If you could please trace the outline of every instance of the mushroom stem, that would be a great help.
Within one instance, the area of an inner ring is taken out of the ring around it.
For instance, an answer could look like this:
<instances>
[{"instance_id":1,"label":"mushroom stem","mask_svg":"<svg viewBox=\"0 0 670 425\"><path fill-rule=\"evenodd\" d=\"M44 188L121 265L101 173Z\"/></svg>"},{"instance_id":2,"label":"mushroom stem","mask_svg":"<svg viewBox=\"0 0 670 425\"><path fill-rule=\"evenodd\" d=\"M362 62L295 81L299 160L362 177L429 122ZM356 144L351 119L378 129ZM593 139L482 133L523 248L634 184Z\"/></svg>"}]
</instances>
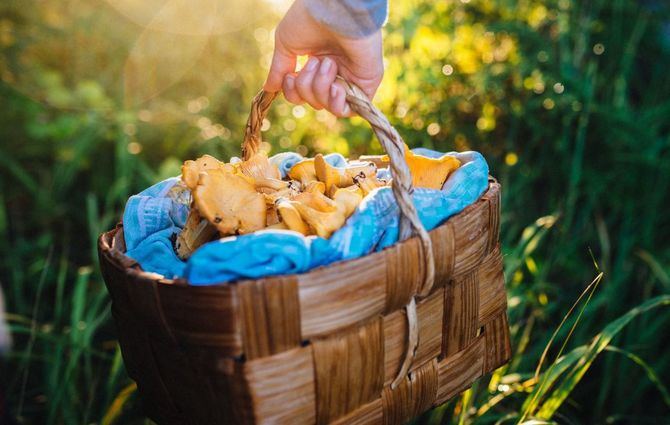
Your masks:
<instances>
[{"instance_id":1,"label":"mushroom stem","mask_svg":"<svg viewBox=\"0 0 670 425\"><path fill-rule=\"evenodd\" d=\"M300 233L306 236L310 234L308 226L303 220L300 213L296 208L295 205L300 205L300 203L291 201L284 198L279 198L275 204L282 221L289 229Z\"/></svg>"},{"instance_id":2,"label":"mushroom stem","mask_svg":"<svg viewBox=\"0 0 670 425\"><path fill-rule=\"evenodd\" d=\"M210 241L217 233L217 229L206 220L201 217L196 208L192 205L184 227L177 237L175 244L175 250L179 258L183 260L188 259L195 250L205 243Z\"/></svg>"}]
</instances>

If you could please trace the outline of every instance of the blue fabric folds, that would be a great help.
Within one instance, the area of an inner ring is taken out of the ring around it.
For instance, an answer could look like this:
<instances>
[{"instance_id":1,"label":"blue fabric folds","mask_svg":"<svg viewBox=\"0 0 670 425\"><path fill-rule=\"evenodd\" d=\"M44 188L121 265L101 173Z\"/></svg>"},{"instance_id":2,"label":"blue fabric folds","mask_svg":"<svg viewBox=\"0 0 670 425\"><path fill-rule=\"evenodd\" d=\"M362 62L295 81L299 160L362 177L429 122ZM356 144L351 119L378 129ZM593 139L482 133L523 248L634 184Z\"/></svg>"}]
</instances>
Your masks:
<instances>
[{"instance_id":1,"label":"blue fabric folds","mask_svg":"<svg viewBox=\"0 0 670 425\"><path fill-rule=\"evenodd\" d=\"M255 279L265 276L300 273L335 262L359 257L392 245L398 240L399 209L389 186L376 190L366 197L346 223L327 240L316 236L304 236L296 232L283 230L265 230L246 235L226 237L203 245L185 263L175 255L172 245L174 239L184 225L188 212L188 207L170 194L170 190L180 179L172 178L159 183L128 199L123 218L127 255L134 259L146 270L170 277L184 277L193 285L207 285L244 279ZM447 153L455 157L463 164L449 178L441 190L417 189L412 197L422 222L428 230L434 228L478 199L488 187L488 164L478 152ZM294 153L281 153L271 158L285 176L286 170L303 158ZM336 166L344 166L345 160L340 154L326 155L326 160ZM414 149L414 153L438 158L444 154L426 149Z\"/></svg>"}]
</instances>

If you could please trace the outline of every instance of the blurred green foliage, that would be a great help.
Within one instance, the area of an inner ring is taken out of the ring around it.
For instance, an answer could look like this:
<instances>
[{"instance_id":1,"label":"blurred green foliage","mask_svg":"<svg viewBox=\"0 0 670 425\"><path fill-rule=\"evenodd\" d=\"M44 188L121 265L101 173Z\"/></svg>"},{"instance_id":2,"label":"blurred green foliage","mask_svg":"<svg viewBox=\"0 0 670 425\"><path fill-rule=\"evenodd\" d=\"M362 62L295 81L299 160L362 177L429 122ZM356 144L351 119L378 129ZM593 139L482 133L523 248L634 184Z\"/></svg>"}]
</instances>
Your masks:
<instances>
[{"instance_id":1,"label":"blurred green foliage","mask_svg":"<svg viewBox=\"0 0 670 425\"><path fill-rule=\"evenodd\" d=\"M376 101L409 144L447 151L474 149L484 153L503 188L502 237L515 353L511 364L475 384L470 391L416 421L420 423L503 423L535 418L563 423L658 423L670 421L667 295L670 291L670 201L670 6L664 1L606 0L476 0L446 1L393 1L385 38L387 72ZM128 196L165 177L177 174L182 161L208 152L224 159L238 153L249 103L263 80L271 52L272 29L286 4L256 2L199 0L182 6L176 1L6 0L0 7L0 281L5 294L15 348L0 368L0 391L6 391L8 410L18 423L143 423L137 397L124 371L109 313L109 301L96 265L95 237L116 223ZM362 120L337 120L327 114L278 101L263 133L273 151L337 151L351 156L381 150ZM552 341L538 376L533 375L548 343ZM584 297L571 315L565 315L584 290Z\"/></svg>"}]
</instances>

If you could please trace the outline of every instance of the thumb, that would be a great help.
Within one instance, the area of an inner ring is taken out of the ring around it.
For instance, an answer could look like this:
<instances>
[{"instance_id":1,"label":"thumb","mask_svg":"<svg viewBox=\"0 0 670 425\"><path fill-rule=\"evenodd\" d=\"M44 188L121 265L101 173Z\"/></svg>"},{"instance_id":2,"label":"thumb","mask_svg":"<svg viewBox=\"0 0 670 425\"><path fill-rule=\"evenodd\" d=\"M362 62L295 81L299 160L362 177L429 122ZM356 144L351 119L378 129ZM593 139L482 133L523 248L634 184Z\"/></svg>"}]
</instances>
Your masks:
<instances>
[{"instance_id":1,"label":"thumb","mask_svg":"<svg viewBox=\"0 0 670 425\"><path fill-rule=\"evenodd\" d=\"M296 63L296 56L293 55L284 50L280 45L276 45L271 65L267 79L264 85L264 90L271 92L277 92L281 90L284 76L295 71Z\"/></svg>"}]
</instances>

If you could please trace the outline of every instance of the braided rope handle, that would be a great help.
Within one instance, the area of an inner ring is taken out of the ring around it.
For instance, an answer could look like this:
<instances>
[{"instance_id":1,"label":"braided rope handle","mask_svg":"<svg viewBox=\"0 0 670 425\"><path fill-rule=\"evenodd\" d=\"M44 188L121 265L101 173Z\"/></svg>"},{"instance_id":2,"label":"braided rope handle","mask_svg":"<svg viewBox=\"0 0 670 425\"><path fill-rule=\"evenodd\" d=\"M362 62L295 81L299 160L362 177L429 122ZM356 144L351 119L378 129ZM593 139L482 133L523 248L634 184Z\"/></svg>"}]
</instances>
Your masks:
<instances>
[{"instance_id":1,"label":"braided rope handle","mask_svg":"<svg viewBox=\"0 0 670 425\"><path fill-rule=\"evenodd\" d=\"M338 77L346 93L346 99L351 109L369 123L389 158L393 178L392 191L400 209L399 239L404 240L415 234L420 238L424 262L424 281L418 292L419 297L428 295L433 287L435 271L434 258L430 236L422 224L412 200L414 189L410 172L405 159L404 143L401 137L382 112L374 106L361 89L354 84ZM254 98L246 127L244 141L242 145L242 155L245 160L249 158L260 149L262 123L273 101L278 94L261 90ZM416 309L416 302L414 297L406 307L409 331L408 345L403 363L391 387L395 388L406 375L413 361L418 343L418 321Z\"/></svg>"}]
</instances>

